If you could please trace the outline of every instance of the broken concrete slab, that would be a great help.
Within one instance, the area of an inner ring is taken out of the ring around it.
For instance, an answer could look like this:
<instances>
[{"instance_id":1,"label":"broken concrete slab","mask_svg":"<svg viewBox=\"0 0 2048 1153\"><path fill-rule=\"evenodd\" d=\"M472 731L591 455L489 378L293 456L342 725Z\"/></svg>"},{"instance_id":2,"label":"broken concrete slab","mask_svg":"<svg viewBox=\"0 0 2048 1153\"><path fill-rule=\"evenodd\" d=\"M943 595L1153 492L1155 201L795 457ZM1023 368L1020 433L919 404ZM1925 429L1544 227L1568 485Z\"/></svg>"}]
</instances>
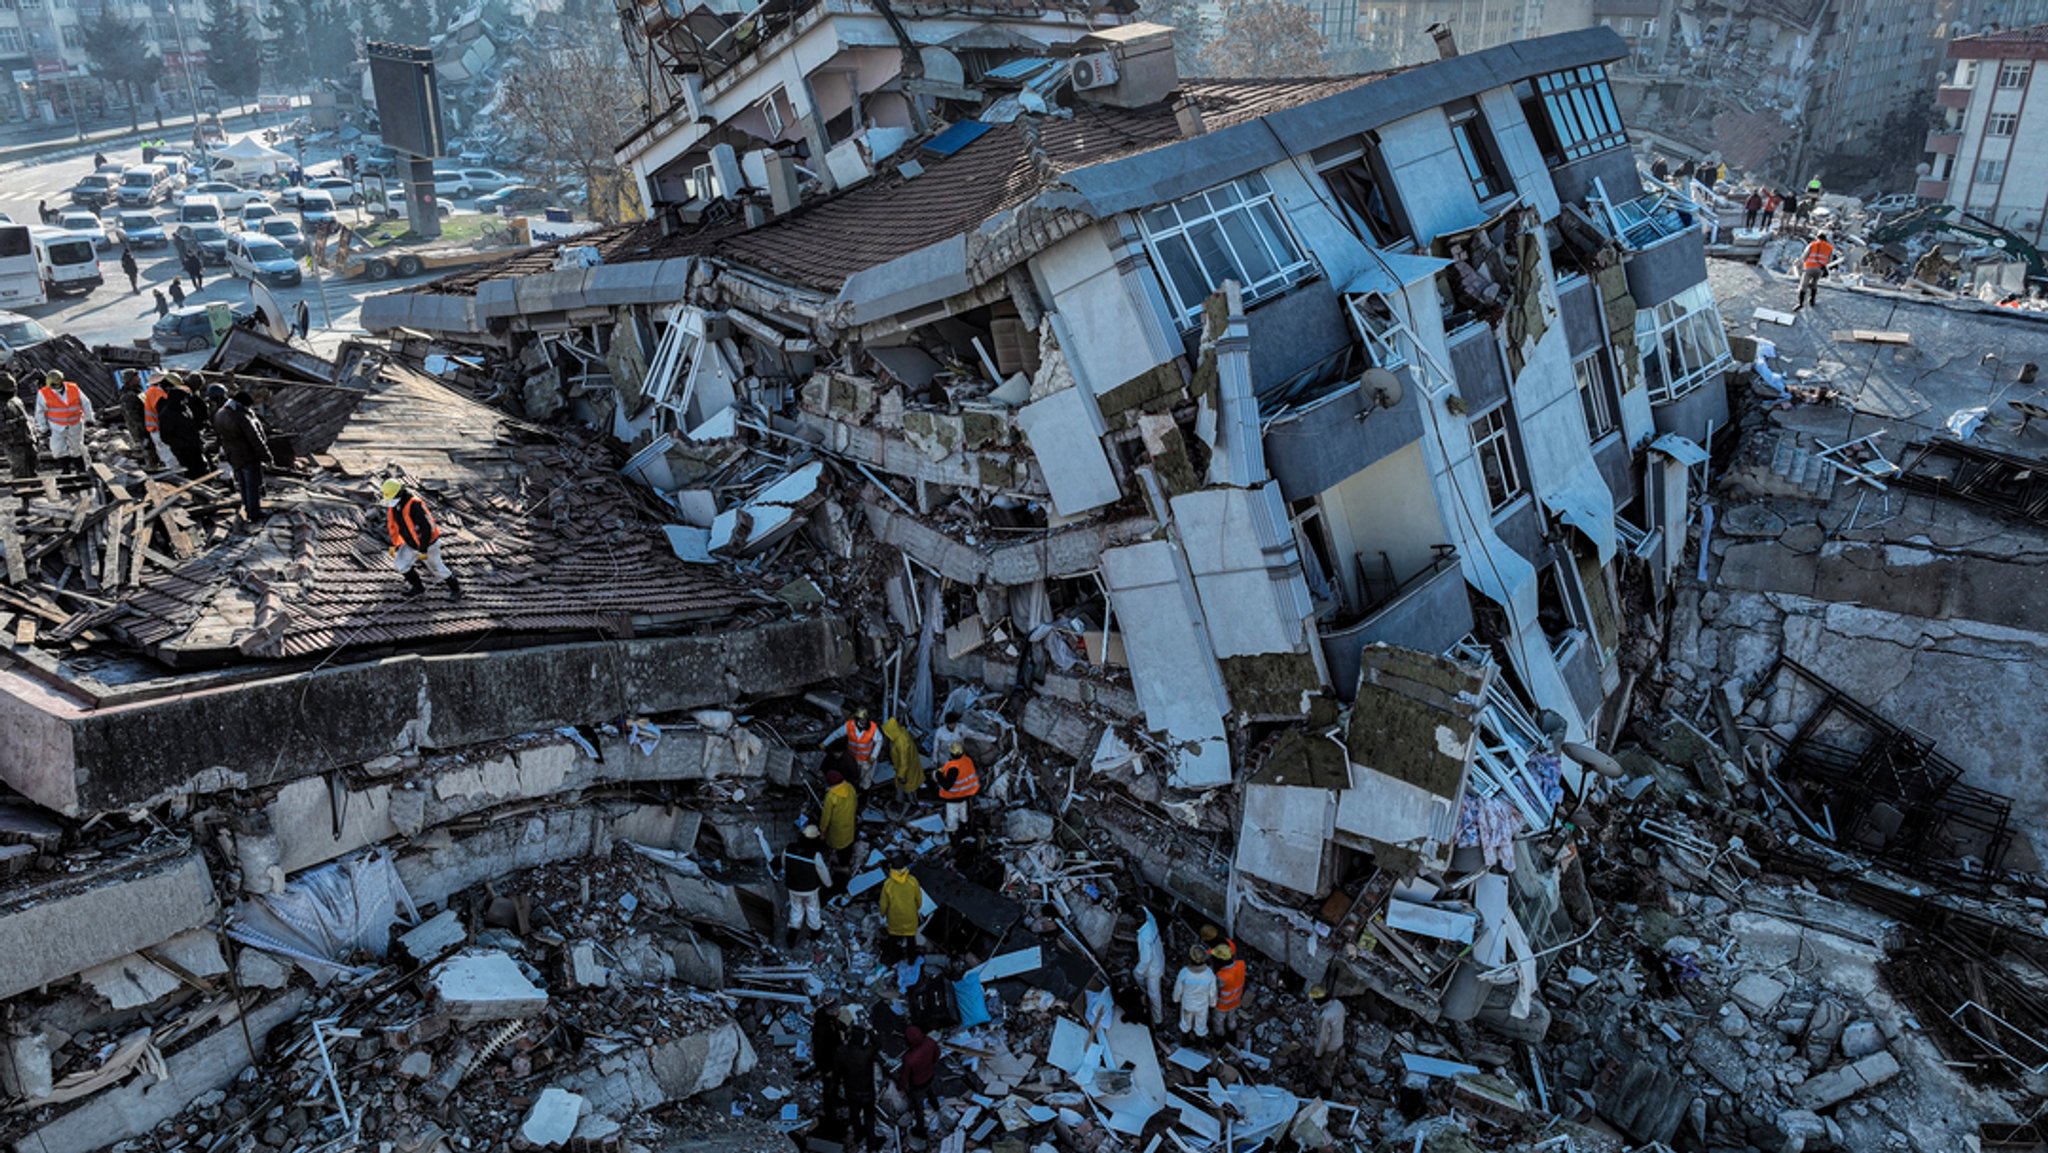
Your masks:
<instances>
[{"instance_id":1,"label":"broken concrete slab","mask_svg":"<svg viewBox=\"0 0 2048 1153\"><path fill-rule=\"evenodd\" d=\"M548 994L530 982L510 955L496 950L467 953L453 957L435 968L429 984L444 1010L453 1018L476 1021L530 1018L547 1007Z\"/></svg>"},{"instance_id":2,"label":"broken concrete slab","mask_svg":"<svg viewBox=\"0 0 2048 1153\"><path fill-rule=\"evenodd\" d=\"M569 1142L586 1107L583 1096L551 1086L542 1090L530 1108L519 1130L520 1139L528 1146L543 1149L564 1146Z\"/></svg>"},{"instance_id":3,"label":"broken concrete slab","mask_svg":"<svg viewBox=\"0 0 2048 1153\"><path fill-rule=\"evenodd\" d=\"M0 906L0 998L10 997L154 945L212 920L220 909L210 874L199 851L190 848L160 854L96 877L67 878L62 891L46 893L34 888L11 894Z\"/></svg>"},{"instance_id":4,"label":"broken concrete slab","mask_svg":"<svg viewBox=\"0 0 2048 1153\"><path fill-rule=\"evenodd\" d=\"M1885 1082L1898 1075L1902 1068L1896 1057L1887 1051L1876 1053L1835 1069L1815 1076L1792 1089L1792 1097L1799 1106L1814 1111L1825 1109Z\"/></svg>"},{"instance_id":5,"label":"broken concrete slab","mask_svg":"<svg viewBox=\"0 0 2048 1153\"><path fill-rule=\"evenodd\" d=\"M177 977L168 970L139 954L130 955L84 971L79 977L113 1009L120 1011L136 1009L153 1003L182 987Z\"/></svg>"},{"instance_id":6,"label":"broken concrete slab","mask_svg":"<svg viewBox=\"0 0 2048 1153\"><path fill-rule=\"evenodd\" d=\"M445 909L398 938L400 947L417 962L423 964L431 963L467 940L467 932L455 910Z\"/></svg>"},{"instance_id":7,"label":"broken concrete slab","mask_svg":"<svg viewBox=\"0 0 2048 1153\"><path fill-rule=\"evenodd\" d=\"M1739 979L1731 990L1731 995L1753 1019L1768 1019L1789 990L1786 985L1762 973L1750 972Z\"/></svg>"},{"instance_id":8,"label":"broken concrete slab","mask_svg":"<svg viewBox=\"0 0 2048 1153\"><path fill-rule=\"evenodd\" d=\"M649 1047L615 1054L567 1082L570 1089L586 1098L594 1112L615 1116L628 1116L712 1090L752 1070L759 1061L753 1047L736 1023L729 1020Z\"/></svg>"}]
</instances>

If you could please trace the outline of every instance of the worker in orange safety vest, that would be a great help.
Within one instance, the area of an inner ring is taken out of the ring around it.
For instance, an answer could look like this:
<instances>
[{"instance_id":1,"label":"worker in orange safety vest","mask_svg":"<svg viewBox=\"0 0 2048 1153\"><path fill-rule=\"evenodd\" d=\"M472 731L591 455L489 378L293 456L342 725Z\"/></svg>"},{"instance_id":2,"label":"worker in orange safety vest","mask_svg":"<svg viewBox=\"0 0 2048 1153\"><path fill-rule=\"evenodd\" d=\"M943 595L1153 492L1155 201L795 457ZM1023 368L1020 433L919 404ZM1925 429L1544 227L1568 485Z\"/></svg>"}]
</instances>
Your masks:
<instances>
[{"instance_id":1,"label":"worker in orange safety vest","mask_svg":"<svg viewBox=\"0 0 2048 1153\"><path fill-rule=\"evenodd\" d=\"M1215 946L1210 952L1211 964L1217 978L1218 990L1214 1013L1214 1031L1221 1036L1233 1035L1236 1011L1241 1007L1245 990L1247 970L1244 960L1237 956L1235 946L1229 942Z\"/></svg>"},{"instance_id":2,"label":"worker in orange safety vest","mask_svg":"<svg viewBox=\"0 0 2048 1153\"><path fill-rule=\"evenodd\" d=\"M856 768L854 779L859 787L867 787L873 784L872 769L880 751L882 738L880 727L871 720L865 706L855 709L845 722L843 732L847 753Z\"/></svg>"},{"instance_id":3,"label":"worker in orange safety vest","mask_svg":"<svg viewBox=\"0 0 2048 1153\"><path fill-rule=\"evenodd\" d=\"M942 765L937 775L940 799L945 802L945 823L948 833L956 831L966 823L969 813L969 801L979 793L981 786L977 768L960 743L954 742L949 747L951 758Z\"/></svg>"},{"instance_id":4,"label":"worker in orange safety vest","mask_svg":"<svg viewBox=\"0 0 2048 1153\"><path fill-rule=\"evenodd\" d=\"M50 454L64 471L85 472L87 468L86 430L94 415L91 403L76 383L66 379L57 369L46 371L44 386L37 391L35 420L38 427L46 437Z\"/></svg>"},{"instance_id":5,"label":"worker in orange safety vest","mask_svg":"<svg viewBox=\"0 0 2048 1153\"><path fill-rule=\"evenodd\" d=\"M1821 232L1809 243L1802 257L1798 285L1798 295L1794 312L1811 303L1817 303L1817 290L1819 282L1825 278L1835 255L1835 249L1827 232Z\"/></svg>"},{"instance_id":6,"label":"worker in orange safety vest","mask_svg":"<svg viewBox=\"0 0 2048 1153\"><path fill-rule=\"evenodd\" d=\"M156 450L158 462L168 464L176 459L161 435L159 405L168 395L166 382L179 379L176 374L169 374L162 379L152 375L142 395L145 433Z\"/></svg>"},{"instance_id":7,"label":"worker in orange safety vest","mask_svg":"<svg viewBox=\"0 0 2048 1153\"><path fill-rule=\"evenodd\" d=\"M460 600L462 596L459 582L442 557L440 544L441 532L424 501L397 479L383 481L380 490L387 513L387 528L394 565L406 581L405 598L424 593L424 584L414 565L423 559L430 572L445 582L451 599Z\"/></svg>"}]
</instances>

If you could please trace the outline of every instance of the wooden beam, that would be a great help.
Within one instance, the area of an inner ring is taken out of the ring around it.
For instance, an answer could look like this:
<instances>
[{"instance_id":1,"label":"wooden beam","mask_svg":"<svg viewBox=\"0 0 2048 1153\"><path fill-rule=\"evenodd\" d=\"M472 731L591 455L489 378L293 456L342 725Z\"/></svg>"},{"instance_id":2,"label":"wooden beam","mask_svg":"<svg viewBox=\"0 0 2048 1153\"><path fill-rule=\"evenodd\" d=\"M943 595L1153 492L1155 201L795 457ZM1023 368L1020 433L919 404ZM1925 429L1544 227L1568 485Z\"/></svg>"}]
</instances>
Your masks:
<instances>
[{"instance_id":1,"label":"wooden beam","mask_svg":"<svg viewBox=\"0 0 2048 1153\"><path fill-rule=\"evenodd\" d=\"M134 532L129 544L130 563L127 583L132 586L139 584L142 578L146 552L151 534L151 526L143 508L136 509Z\"/></svg>"},{"instance_id":2,"label":"wooden beam","mask_svg":"<svg viewBox=\"0 0 2048 1153\"><path fill-rule=\"evenodd\" d=\"M26 648L34 645L38 629L37 620L33 617L23 617L16 625L14 633L15 644L19 647Z\"/></svg>"},{"instance_id":3,"label":"wooden beam","mask_svg":"<svg viewBox=\"0 0 2048 1153\"><path fill-rule=\"evenodd\" d=\"M26 584L28 579L25 550L18 530L15 502L11 496L0 502L0 546L5 548L6 577L9 582L15 584Z\"/></svg>"}]
</instances>

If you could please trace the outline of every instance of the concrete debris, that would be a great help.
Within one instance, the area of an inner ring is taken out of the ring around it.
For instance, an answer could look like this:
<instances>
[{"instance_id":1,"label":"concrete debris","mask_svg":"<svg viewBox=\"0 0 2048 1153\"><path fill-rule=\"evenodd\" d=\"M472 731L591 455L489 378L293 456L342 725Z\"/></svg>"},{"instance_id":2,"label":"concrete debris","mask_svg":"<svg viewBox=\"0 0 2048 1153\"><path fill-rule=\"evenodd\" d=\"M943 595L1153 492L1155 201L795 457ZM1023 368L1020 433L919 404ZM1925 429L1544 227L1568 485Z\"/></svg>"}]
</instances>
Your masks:
<instances>
[{"instance_id":1,"label":"concrete debris","mask_svg":"<svg viewBox=\"0 0 2048 1153\"><path fill-rule=\"evenodd\" d=\"M429 983L443 1009L451 1016L462 1020L481 1021L526 1018L540 1013L548 1003L547 993L530 982L511 955L496 950L461 954L437 965Z\"/></svg>"},{"instance_id":2,"label":"concrete debris","mask_svg":"<svg viewBox=\"0 0 2048 1153\"><path fill-rule=\"evenodd\" d=\"M581 1096L552 1086L541 1091L520 1127L519 1136L525 1147L541 1150L566 1146L575 1133L586 1103Z\"/></svg>"}]
</instances>

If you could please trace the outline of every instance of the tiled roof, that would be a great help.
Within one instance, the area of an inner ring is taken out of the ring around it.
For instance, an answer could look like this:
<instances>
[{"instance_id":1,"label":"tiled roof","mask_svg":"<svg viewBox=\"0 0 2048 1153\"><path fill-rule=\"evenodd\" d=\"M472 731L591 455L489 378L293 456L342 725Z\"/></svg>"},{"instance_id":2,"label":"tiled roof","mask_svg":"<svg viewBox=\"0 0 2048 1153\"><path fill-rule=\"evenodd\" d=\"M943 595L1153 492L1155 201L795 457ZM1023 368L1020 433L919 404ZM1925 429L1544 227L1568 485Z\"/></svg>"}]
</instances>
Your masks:
<instances>
[{"instance_id":1,"label":"tiled roof","mask_svg":"<svg viewBox=\"0 0 2048 1153\"><path fill-rule=\"evenodd\" d=\"M2035 59L2048 58L2048 22L2025 27L1999 30L1956 39L1949 44L1948 52L1949 58L1968 59L1998 59L2002 58Z\"/></svg>"},{"instance_id":2,"label":"tiled roof","mask_svg":"<svg viewBox=\"0 0 2048 1153\"><path fill-rule=\"evenodd\" d=\"M1034 117L998 125L954 154L941 159L909 148L925 171L907 180L893 168L839 195L813 201L788 216L749 231L732 219L666 238L655 224L630 225L580 236L570 243L595 246L608 262L692 255L715 256L805 287L834 292L851 275L973 228L1053 185L1067 172L1163 147L1181 138L1171 101L1133 110L1078 103L1071 117ZM1201 111L1206 129L1214 131L1343 92L1388 75L1382 74L1300 79L1186 81L1181 90ZM541 250L435 282L423 290L468 293L485 280L543 272L553 268L552 250ZM1043 161L1034 158L1033 132Z\"/></svg>"}]
</instances>

